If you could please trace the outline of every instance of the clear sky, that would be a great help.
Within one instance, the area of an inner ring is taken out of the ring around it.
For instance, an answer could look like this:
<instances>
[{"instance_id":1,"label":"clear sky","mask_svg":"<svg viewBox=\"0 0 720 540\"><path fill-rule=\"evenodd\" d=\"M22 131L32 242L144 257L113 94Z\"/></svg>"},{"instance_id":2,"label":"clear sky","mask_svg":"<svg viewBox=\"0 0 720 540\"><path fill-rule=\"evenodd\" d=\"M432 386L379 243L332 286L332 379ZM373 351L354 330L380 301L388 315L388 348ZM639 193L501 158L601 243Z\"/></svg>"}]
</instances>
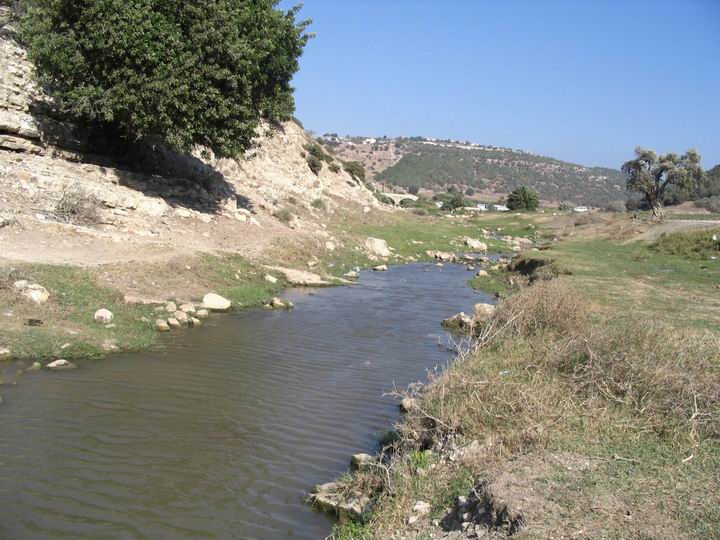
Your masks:
<instances>
[{"instance_id":1,"label":"clear sky","mask_svg":"<svg viewBox=\"0 0 720 540\"><path fill-rule=\"evenodd\" d=\"M376 136L422 136L465 140L528 150L587 165L620 166L639 144L664 152L698 148L706 168L720 163L720 0L305 0L301 15L314 21L311 29L318 35L308 45L295 80L298 118L313 132ZM297 3L283 0L282 8Z\"/></svg>"}]
</instances>

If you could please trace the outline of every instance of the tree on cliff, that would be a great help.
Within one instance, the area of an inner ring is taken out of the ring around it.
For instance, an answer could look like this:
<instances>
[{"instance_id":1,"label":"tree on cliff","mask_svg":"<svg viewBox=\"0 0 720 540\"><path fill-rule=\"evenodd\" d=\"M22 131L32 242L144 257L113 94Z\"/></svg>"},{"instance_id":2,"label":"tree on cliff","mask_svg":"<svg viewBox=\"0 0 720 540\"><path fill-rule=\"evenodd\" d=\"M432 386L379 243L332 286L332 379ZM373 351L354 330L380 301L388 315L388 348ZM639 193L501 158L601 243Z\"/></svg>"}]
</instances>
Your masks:
<instances>
[{"instance_id":1,"label":"tree on cliff","mask_svg":"<svg viewBox=\"0 0 720 540\"><path fill-rule=\"evenodd\" d=\"M539 202L538 193L533 189L525 186L521 186L509 194L507 201L507 207L511 210L521 210L534 211L538 208Z\"/></svg>"},{"instance_id":2,"label":"tree on cliff","mask_svg":"<svg viewBox=\"0 0 720 540\"><path fill-rule=\"evenodd\" d=\"M701 158L698 152L692 149L681 155L674 153L659 155L652 150L636 147L635 152L635 159L623 163L622 170L629 175L627 182L627 190L641 193L652 210L654 217L662 218L664 215L663 202L666 191L669 186L676 186L683 189L693 189L703 178L704 172L700 164Z\"/></svg>"},{"instance_id":3,"label":"tree on cliff","mask_svg":"<svg viewBox=\"0 0 720 540\"><path fill-rule=\"evenodd\" d=\"M289 82L299 67L298 60L309 37L305 31L310 21L295 22L299 6L286 12L277 8L277 0L25 0L21 32L41 83L64 111L111 136L114 142L135 142L149 136L157 136L173 147L185 151L196 145L207 147L219 156L230 157L240 155L250 144L260 119L279 120L289 119L294 109L293 89Z\"/></svg>"}]
</instances>

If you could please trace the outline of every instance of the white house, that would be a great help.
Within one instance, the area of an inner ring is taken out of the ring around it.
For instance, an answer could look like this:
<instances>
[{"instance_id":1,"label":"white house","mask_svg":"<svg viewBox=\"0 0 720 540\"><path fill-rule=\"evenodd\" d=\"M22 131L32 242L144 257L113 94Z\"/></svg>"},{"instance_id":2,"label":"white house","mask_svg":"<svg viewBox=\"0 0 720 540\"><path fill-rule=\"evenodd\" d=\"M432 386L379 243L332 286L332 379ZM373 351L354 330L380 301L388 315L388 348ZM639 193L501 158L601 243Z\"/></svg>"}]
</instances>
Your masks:
<instances>
[{"instance_id":1,"label":"white house","mask_svg":"<svg viewBox=\"0 0 720 540\"><path fill-rule=\"evenodd\" d=\"M590 209L586 206L578 206L573 209L573 211L577 213L582 213L590 211L588 210Z\"/></svg>"},{"instance_id":2,"label":"white house","mask_svg":"<svg viewBox=\"0 0 720 540\"><path fill-rule=\"evenodd\" d=\"M507 206L498 204L496 204L492 206L493 210L500 212L504 212L509 211L509 208Z\"/></svg>"}]
</instances>

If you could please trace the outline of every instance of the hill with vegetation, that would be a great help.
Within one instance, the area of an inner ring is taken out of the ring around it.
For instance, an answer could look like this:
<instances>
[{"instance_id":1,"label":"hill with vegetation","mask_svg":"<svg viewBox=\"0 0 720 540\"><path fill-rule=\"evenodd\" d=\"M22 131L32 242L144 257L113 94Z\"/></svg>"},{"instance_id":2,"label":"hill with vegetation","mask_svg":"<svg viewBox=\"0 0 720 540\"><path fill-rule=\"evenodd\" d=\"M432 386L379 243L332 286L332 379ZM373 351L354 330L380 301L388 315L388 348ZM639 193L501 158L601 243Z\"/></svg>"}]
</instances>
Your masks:
<instances>
[{"instance_id":1,"label":"hill with vegetation","mask_svg":"<svg viewBox=\"0 0 720 540\"><path fill-rule=\"evenodd\" d=\"M353 137L342 138L327 134L323 139L333 146L340 156L362 162L373 180L405 188L416 187L442 190L451 185L480 192L505 195L523 184L536 189L543 200L568 201L602 207L611 201L626 198L625 175L619 170L578 165L520 150L455 141L418 138L378 139Z\"/></svg>"}]
</instances>

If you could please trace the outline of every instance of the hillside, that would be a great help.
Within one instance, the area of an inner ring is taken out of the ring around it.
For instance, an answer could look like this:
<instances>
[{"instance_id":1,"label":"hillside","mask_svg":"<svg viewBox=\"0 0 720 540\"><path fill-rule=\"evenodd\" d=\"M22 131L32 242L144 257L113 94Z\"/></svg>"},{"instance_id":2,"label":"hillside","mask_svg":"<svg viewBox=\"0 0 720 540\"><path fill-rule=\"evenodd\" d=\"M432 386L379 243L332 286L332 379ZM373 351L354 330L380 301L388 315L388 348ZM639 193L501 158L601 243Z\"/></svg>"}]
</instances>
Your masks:
<instances>
[{"instance_id":1,"label":"hillside","mask_svg":"<svg viewBox=\"0 0 720 540\"><path fill-rule=\"evenodd\" d=\"M345 138L326 136L325 139L342 158L361 161L366 167L372 180L402 187L414 186L441 189L449 185L469 187L488 195L503 195L521 185L528 185L538 190L543 199L551 201L568 201L600 207L610 201L625 198L625 177L619 170L586 167L519 150L454 141L418 138L379 139Z\"/></svg>"}]
</instances>

